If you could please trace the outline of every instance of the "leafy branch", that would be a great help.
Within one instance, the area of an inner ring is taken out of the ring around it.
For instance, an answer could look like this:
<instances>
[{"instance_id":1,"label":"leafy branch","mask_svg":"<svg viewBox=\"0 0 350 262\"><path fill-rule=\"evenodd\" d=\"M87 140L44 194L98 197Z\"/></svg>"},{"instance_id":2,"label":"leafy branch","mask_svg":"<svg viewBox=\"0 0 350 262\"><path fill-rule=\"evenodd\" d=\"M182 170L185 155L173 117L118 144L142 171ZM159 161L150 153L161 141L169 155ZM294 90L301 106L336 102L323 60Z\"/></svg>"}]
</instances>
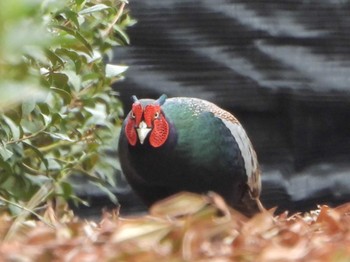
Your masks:
<instances>
[{"instance_id":1,"label":"leafy branch","mask_svg":"<svg viewBox=\"0 0 350 262\"><path fill-rule=\"evenodd\" d=\"M26 206L34 196L38 196L31 206L31 210L44 205L47 200L60 198L62 202L72 199L77 199L69 179L73 175L80 175L108 191L105 187L107 182L113 183L116 168L112 160L113 156L105 152L115 152L120 125L119 117L121 110L121 104L110 85L122 79L127 66L116 64L106 64L105 61L113 56L113 48L127 44L129 40L125 32L126 28L135 22L130 17L126 8L127 1L94 0L32 1L15 0L0 2L0 177L0 210L10 211L14 216L23 212L22 206ZM44 184L53 189L44 194L41 190Z\"/></svg>"}]
</instances>

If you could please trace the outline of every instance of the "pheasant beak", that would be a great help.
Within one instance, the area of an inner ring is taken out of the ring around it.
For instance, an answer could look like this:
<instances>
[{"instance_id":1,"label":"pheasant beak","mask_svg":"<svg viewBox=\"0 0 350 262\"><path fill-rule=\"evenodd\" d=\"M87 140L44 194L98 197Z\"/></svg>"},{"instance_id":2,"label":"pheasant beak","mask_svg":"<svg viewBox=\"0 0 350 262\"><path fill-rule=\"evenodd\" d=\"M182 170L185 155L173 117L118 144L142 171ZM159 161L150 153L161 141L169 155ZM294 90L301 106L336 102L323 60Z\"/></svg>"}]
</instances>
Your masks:
<instances>
[{"instance_id":1,"label":"pheasant beak","mask_svg":"<svg viewBox=\"0 0 350 262\"><path fill-rule=\"evenodd\" d=\"M148 128L146 123L143 121L141 121L138 128L137 129L137 133L141 144L143 144L145 139L150 131L151 131L151 128Z\"/></svg>"}]
</instances>

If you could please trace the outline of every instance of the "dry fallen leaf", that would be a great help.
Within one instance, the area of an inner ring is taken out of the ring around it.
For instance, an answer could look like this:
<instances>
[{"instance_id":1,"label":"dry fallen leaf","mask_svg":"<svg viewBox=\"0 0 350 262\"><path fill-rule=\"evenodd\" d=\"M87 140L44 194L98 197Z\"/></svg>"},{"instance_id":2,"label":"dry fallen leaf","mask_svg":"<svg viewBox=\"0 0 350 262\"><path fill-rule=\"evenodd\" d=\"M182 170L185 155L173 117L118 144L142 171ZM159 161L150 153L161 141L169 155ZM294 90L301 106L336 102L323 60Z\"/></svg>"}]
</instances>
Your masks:
<instances>
[{"instance_id":1,"label":"dry fallen leaf","mask_svg":"<svg viewBox=\"0 0 350 262\"><path fill-rule=\"evenodd\" d=\"M233 210L216 193L205 196L187 193L181 193L159 202L152 207L149 214L130 218L123 218L119 216L118 211L110 213L104 213L100 222L85 221L74 218L62 220L56 218L50 209L51 221L54 227L39 221L25 221L27 230L21 231L10 240L0 242L0 261L136 261L262 261L350 261L350 203L333 208L324 205L315 210L302 214L290 214L286 212L277 216L273 216L272 211L260 213L249 219ZM3 239L14 220L4 214L0 216L0 237Z\"/></svg>"}]
</instances>

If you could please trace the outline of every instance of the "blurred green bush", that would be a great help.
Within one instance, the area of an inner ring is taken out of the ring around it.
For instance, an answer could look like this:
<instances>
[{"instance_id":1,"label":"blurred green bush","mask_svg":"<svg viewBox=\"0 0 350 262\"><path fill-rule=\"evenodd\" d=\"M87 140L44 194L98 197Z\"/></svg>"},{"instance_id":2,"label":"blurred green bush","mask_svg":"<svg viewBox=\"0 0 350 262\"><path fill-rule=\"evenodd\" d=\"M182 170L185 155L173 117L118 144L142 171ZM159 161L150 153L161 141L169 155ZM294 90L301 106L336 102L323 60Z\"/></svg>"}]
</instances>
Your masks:
<instances>
[{"instance_id":1,"label":"blurred green bush","mask_svg":"<svg viewBox=\"0 0 350 262\"><path fill-rule=\"evenodd\" d=\"M108 192L106 185L115 183L113 177L118 164L108 153L115 151L117 146L116 139L120 125L118 118L122 111L120 102L111 88L112 83L121 79L126 66L105 64L112 56L112 47L128 44L128 38L124 29L134 23L125 7L125 1L93 0L63 0L59 1L47 0L13 0L0 2L0 211L9 210L15 215L27 210L35 211L44 206L47 200L53 199L61 201L74 200L78 201L68 180L72 174L82 174L90 181ZM114 195L110 194L111 198L115 201Z\"/></svg>"}]
</instances>

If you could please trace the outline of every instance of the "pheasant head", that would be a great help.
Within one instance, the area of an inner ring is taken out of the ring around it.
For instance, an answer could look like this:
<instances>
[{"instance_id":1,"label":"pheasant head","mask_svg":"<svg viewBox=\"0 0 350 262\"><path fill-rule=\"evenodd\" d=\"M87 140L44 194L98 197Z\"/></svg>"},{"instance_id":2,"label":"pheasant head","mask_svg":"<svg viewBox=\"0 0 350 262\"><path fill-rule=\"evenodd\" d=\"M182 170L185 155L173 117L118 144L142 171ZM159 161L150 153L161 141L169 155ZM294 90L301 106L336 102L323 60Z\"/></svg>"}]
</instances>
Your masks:
<instances>
[{"instance_id":1,"label":"pheasant head","mask_svg":"<svg viewBox=\"0 0 350 262\"><path fill-rule=\"evenodd\" d=\"M134 104L133 102L132 108L127 117L125 128L125 133L128 141L131 146L136 146L138 143L143 145L147 138L150 145L156 148L162 146L166 141L168 137L169 133L169 125L165 117L161 107L165 103L166 99L166 95L162 95L159 99L147 102L148 103L142 103L138 100L136 96L132 96Z\"/></svg>"}]
</instances>

